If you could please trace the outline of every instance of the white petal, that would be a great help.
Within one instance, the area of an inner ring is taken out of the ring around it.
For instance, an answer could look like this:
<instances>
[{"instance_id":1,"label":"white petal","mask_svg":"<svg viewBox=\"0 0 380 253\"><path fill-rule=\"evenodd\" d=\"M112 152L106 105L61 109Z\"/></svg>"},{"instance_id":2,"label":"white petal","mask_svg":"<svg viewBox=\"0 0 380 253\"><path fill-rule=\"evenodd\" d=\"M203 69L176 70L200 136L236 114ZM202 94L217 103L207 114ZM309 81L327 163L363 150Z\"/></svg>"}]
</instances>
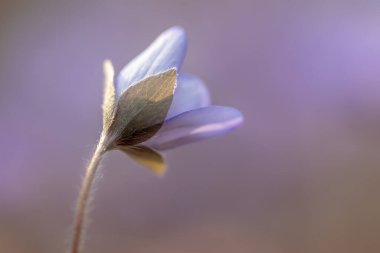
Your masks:
<instances>
[{"instance_id":1,"label":"white petal","mask_svg":"<svg viewBox=\"0 0 380 253\"><path fill-rule=\"evenodd\" d=\"M187 44L187 37L185 31L180 27L172 27L164 32L144 51L125 66L121 71L117 79L117 91L118 97L131 85L149 76L164 72L174 67L178 71L181 67L185 56Z\"/></svg>"},{"instance_id":2,"label":"white petal","mask_svg":"<svg viewBox=\"0 0 380 253\"><path fill-rule=\"evenodd\" d=\"M157 134L144 144L158 150L170 149L178 146L224 134L240 126L243 121L243 116L239 111L231 107L217 106L210 106L186 112L171 119L165 122L162 127L157 133Z\"/></svg>"},{"instance_id":3,"label":"white petal","mask_svg":"<svg viewBox=\"0 0 380 253\"><path fill-rule=\"evenodd\" d=\"M181 73L178 77L177 81L177 85L172 103L166 119L169 119L180 114L191 110L196 109L210 105L210 98L208 90L206 86L200 79L193 75L184 73Z\"/></svg>"}]
</instances>

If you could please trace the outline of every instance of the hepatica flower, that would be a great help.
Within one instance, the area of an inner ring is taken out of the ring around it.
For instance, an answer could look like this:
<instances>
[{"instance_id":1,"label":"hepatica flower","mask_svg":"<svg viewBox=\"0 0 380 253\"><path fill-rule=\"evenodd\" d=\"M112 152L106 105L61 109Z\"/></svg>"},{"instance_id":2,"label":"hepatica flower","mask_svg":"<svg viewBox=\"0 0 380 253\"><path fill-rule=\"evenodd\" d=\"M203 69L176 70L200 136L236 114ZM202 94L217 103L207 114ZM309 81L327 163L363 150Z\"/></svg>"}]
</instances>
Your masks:
<instances>
[{"instance_id":1,"label":"hepatica flower","mask_svg":"<svg viewBox=\"0 0 380 253\"><path fill-rule=\"evenodd\" d=\"M158 152L189 143L224 134L239 126L243 120L241 113L234 108L221 106L211 106L209 94L207 88L200 79L193 75L180 72L185 55L187 44L186 34L181 27L173 27L164 32L144 51L124 67L115 79L114 70L110 61L104 61L104 75L103 130L97 147L87 169L77 205L71 253L78 253L82 243L83 229L86 216L86 210L91 189L101 159L104 153L111 150L120 150L129 155L132 159L150 169L158 175L162 175L166 168L163 156Z\"/></svg>"}]
</instances>

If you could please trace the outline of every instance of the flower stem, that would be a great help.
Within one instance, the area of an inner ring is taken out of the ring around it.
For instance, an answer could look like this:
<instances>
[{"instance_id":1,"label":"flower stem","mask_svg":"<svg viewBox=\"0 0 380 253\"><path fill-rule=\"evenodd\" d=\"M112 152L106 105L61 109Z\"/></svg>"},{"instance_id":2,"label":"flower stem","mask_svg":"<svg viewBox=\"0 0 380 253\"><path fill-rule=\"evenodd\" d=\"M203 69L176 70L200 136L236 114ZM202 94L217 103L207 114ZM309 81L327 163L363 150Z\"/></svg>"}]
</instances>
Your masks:
<instances>
[{"instance_id":1,"label":"flower stem","mask_svg":"<svg viewBox=\"0 0 380 253\"><path fill-rule=\"evenodd\" d=\"M87 211L91 197L92 190L96 177L101 159L106 150L104 144L103 138L101 138L92 157L86 170L85 176L83 180L79 196L77 202L75 213L75 217L73 231L73 235L71 243L70 253L79 253L81 249L83 242L84 238L84 231L86 223L86 216L88 215L88 211Z\"/></svg>"}]
</instances>

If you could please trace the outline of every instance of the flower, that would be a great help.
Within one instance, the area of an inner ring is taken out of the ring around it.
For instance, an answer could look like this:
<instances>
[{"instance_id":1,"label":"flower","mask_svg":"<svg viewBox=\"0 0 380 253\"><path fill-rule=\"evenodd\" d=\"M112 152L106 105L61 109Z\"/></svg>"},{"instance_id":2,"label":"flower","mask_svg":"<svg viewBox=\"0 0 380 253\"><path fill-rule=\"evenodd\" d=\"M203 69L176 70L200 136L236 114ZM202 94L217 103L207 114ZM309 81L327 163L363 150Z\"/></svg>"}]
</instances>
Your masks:
<instances>
[{"instance_id":1,"label":"flower","mask_svg":"<svg viewBox=\"0 0 380 253\"><path fill-rule=\"evenodd\" d=\"M111 62L107 60L104 64L105 84L103 108L103 127L102 140L107 151L114 149L120 150L126 153L137 162L151 169L158 174L162 174L166 167L162 156L159 151L170 149L185 144L224 134L239 126L243 121L243 116L239 111L231 107L215 106L210 106L210 98L207 88L202 81L193 75L179 72L184 60L187 44L187 37L185 31L179 27L172 27L164 32L144 51L124 67L118 75L114 83L114 72Z\"/></svg>"},{"instance_id":2,"label":"flower","mask_svg":"<svg viewBox=\"0 0 380 253\"><path fill-rule=\"evenodd\" d=\"M238 110L229 107L217 106L210 106L210 98L206 86L196 77L192 75L179 73L185 54L187 42L186 35L183 29L178 27L173 27L164 32L144 51L123 68L117 77L115 86L114 70L110 60L105 60L104 67L103 130L93 155L87 167L77 202L70 253L79 253L83 243L84 229L88 213L88 207L93 187L102 157L107 152L114 149L123 151L136 161L149 168L158 175L162 175L166 168L164 160L159 151L168 149L188 143L223 134L239 126L244 119Z\"/></svg>"}]
</instances>

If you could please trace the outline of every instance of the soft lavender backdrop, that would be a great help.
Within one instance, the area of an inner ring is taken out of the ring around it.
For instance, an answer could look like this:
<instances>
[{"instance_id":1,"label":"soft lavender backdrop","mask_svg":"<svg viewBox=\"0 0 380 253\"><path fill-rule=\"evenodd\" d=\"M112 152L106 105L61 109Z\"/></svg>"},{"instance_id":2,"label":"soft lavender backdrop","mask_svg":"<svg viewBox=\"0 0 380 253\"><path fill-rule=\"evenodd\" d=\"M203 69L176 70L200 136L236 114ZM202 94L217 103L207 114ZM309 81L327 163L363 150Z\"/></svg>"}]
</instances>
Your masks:
<instances>
[{"instance_id":1,"label":"soft lavender backdrop","mask_svg":"<svg viewBox=\"0 0 380 253\"><path fill-rule=\"evenodd\" d=\"M148 171L136 165L122 153L114 152L105 159L103 177L97 190L86 253L137 253L197 253L204 252L275 253L380 252L380 6L378 1L160 1L81 1L13 0L0 3L0 253L41 253L64 252L72 219L74 204L85 164L101 128L102 62L106 57L112 59L118 69L147 46L161 31L173 25L181 25L188 31L190 42L184 70L197 74L209 84L214 103L238 107L245 115L246 121L242 128L225 137L187 146L167 153L170 168L164 179L158 179Z\"/></svg>"}]
</instances>

